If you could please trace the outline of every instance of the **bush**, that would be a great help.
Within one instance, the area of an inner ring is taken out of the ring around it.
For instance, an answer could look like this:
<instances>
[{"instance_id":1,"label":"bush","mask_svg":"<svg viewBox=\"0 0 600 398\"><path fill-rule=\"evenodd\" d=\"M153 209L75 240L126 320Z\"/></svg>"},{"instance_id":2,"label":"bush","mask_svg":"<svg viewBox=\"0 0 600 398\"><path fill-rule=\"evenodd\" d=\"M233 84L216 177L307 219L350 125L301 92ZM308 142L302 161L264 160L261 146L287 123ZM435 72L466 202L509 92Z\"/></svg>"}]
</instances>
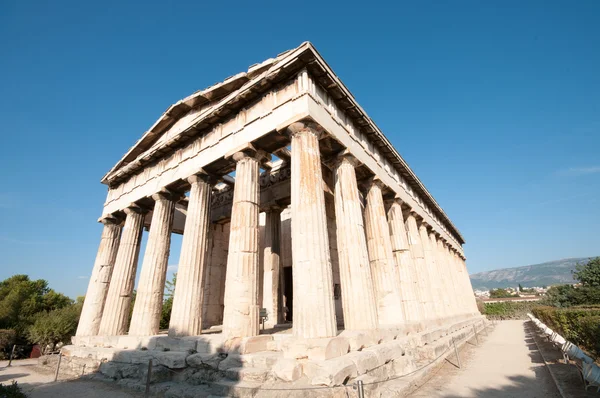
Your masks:
<instances>
[{"instance_id":1,"label":"bush","mask_svg":"<svg viewBox=\"0 0 600 398\"><path fill-rule=\"evenodd\" d=\"M540 306L540 304L536 302L530 302L524 301L522 302L508 301L504 302L486 303L482 314L487 316L490 319L526 319L527 313L532 311L533 308Z\"/></svg>"},{"instance_id":2,"label":"bush","mask_svg":"<svg viewBox=\"0 0 600 398\"><path fill-rule=\"evenodd\" d=\"M11 385L10 386L6 386L2 384L0 384L0 397L5 398L27 398L27 396L22 392L21 391L16 381L13 381Z\"/></svg>"},{"instance_id":3,"label":"bush","mask_svg":"<svg viewBox=\"0 0 600 398\"><path fill-rule=\"evenodd\" d=\"M7 359L10 354L12 347L15 343L16 339L16 331L11 329L0 329L0 359Z\"/></svg>"},{"instance_id":4,"label":"bush","mask_svg":"<svg viewBox=\"0 0 600 398\"><path fill-rule=\"evenodd\" d=\"M600 357L600 306L583 306L567 308L561 308L541 306L532 310L533 314L550 328L560 334L566 339L579 346L590 353L597 358Z\"/></svg>"},{"instance_id":5,"label":"bush","mask_svg":"<svg viewBox=\"0 0 600 398\"><path fill-rule=\"evenodd\" d=\"M551 287L546 293L546 296L544 300L544 304L556 307L567 307L583 305L596 305L600 304L600 288L596 287L585 286L575 287L571 285L560 285Z\"/></svg>"},{"instance_id":6,"label":"bush","mask_svg":"<svg viewBox=\"0 0 600 398\"><path fill-rule=\"evenodd\" d=\"M43 350L49 345L52 350L58 342L68 343L76 331L82 305L80 304L75 304L67 307L54 310L36 315L33 325L28 329L28 337L32 342L40 344Z\"/></svg>"}]
</instances>

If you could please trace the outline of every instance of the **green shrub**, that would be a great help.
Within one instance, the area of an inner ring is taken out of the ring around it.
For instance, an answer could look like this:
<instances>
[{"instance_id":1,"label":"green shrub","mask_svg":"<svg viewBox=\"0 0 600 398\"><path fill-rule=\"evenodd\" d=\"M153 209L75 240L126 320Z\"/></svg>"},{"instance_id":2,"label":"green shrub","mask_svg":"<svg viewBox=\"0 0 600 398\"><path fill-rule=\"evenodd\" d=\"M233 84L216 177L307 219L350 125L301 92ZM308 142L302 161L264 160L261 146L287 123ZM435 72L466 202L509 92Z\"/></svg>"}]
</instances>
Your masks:
<instances>
[{"instance_id":1,"label":"green shrub","mask_svg":"<svg viewBox=\"0 0 600 398\"><path fill-rule=\"evenodd\" d=\"M505 302L485 303L484 311L481 313L488 317L488 319L526 319L526 314L532 311L532 309L540 305L536 302L530 302L524 301L520 302L510 301Z\"/></svg>"},{"instance_id":2,"label":"green shrub","mask_svg":"<svg viewBox=\"0 0 600 398\"><path fill-rule=\"evenodd\" d=\"M44 351L47 345L53 349L56 344L60 342L68 344L71 337L75 334L82 306L81 304L76 304L48 312L44 312L36 315L34 323L28 330L28 337L32 342L40 344Z\"/></svg>"},{"instance_id":3,"label":"green shrub","mask_svg":"<svg viewBox=\"0 0 600 398\"><path fill-rule=\"evenodd\" d=\"M0 384L0 397L3 398L27 398L27 396L22 392L21 391L19 386L18 386L16 381L13 381L11 385L7 386Z\"/></svg>"},{"instance_id":4,"label":"green shrub","mask_svg":"<svg viewBox=\"0 0 600 398\"><path fill-rule=\"evenodd\" d=\"M539 319L550 328L560 334L566 339L579 346L590 353L597 358L600 357L600 306L582 306L566 308L561 308L541 306L532 310L533 315Z\"/></svg>"},{"instance_id":5,"label":"green shrub","mask_svg":"<svg viewBox=\"0 0 600 398\"><path fill-rule=\"evenodd\" d=\"M16 331L11 329L0 329L0 359L6 359L9 355L12 348L13 344L15 344L16 338Z\"/></svg>"}]
</instances>

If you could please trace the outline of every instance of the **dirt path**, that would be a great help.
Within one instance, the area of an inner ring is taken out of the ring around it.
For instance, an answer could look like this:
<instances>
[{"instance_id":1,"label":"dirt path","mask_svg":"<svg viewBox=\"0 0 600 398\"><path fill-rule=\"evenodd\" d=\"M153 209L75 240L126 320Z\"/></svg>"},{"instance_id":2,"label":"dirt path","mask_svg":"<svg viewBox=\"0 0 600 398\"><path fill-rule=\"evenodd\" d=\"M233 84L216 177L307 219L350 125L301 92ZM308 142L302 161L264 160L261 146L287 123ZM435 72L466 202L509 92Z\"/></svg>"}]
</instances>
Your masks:
<instances>
[{"instance_id":1,"label":"dirt path","mask_svg":"<svg viewBox=\"0 0 600 398\"><path fill-rule=\"evenodd\" d=\"M450 356L447 361L426 384L412 394L410 398L441 397L479 397L560 398L560 395L551 377L533 340L527 331L524 321L503 321L496 324L495 328L489 330L489 336L483 336L481 346L475 347L468 344L460 353L463 368L459 369L450 362L456 363L455 356Z\"/></svg>"},{"instance_id":2,"label":"dirt path","mask_svg":"<svg viewBox=\"0 0 600 398\"><path fill-rule=\"evenodd\" d=\"M141 394L136 394L132 392L126 391L115 385L98 381L86 380L69 380L61 377L57 382L53 382L54 378L53 374L45 372L41 372L36 366L38 360L25 360L13 361L12 366L7 368L8 361L0 361L0 383L7 385L11 384L13 380L17 381L23 392L27 394L29 398L55 398L78 397L101 398L138 398L144 396Z\"/></svg>"}]
</instances>

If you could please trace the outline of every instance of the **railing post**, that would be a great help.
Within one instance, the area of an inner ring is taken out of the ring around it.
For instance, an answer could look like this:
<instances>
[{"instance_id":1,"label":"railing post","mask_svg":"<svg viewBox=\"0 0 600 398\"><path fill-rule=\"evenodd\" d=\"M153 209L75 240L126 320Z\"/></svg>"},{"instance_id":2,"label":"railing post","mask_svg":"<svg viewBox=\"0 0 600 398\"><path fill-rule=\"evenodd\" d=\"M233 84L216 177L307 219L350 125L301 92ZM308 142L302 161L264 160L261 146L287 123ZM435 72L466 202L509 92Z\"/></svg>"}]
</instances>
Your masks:
<instances>
[{"instance_id":1,"label":"railing post","mask_svg":"<svg viewBox=\"0 0 600 398\"><path fill-rule=\"evenodd\" d=\"M9 359L9 363L8 363L7 367L11 367L12 359L13 359L16 346L17 345L13 345L10 355Z\"/></svg>"},{"instance_id":2,"label":"railing post","mask_svg":"<svg viewBox=\"0 0 600 398\"><path fill-rule=\"evenodd\" d=\"M149 398L150 396L150 386L152 370L152 359L150 359L148 364L148 368L145 393L145 398Z\"/></svg>"},{"instance_id":3,"label":"railing post","mask_svg":"<svg viewBox=\"0 0 600 398\"><path fill-rule=\"evenodd\" d=\"M457 359L457 363L459 368L462 368L460 359L458 350L456 344L455 340L456 339L452 338L452 342L454 347L455 354Z\"/></svg>"},{"instance_id":4,"label":"railing post","mask_svg":"<svg viewBox=\"0 0 600 398\"><path fill-rule=\"evenodd\" d=\"M358 380L357 382L357 386L358 398L364 398L364 384L362 380Z\"/></svg>"},{"instance_id":5,"label":"railing post","mask_svg":"<svg viewBox=\"0 0 600 398\"><path fill-rule=\"evenodd\" d=\"M55 373L54 382L56 382L58 378L59 374L59 372L62 356L62 352L59 352L58 357L57 365Z\"/></svg>"},{"instance_id":6,"label":"railing post","mask_svg":"<svg viewBox=\"0 0 600 398\"><path fill-rule=\"evenodd\" d=\"M476 327L477 326L473 325L474 335L475 333L476 341L477 345L479 345L478 333L477 332Z\"/></svg>"}]
</instances>

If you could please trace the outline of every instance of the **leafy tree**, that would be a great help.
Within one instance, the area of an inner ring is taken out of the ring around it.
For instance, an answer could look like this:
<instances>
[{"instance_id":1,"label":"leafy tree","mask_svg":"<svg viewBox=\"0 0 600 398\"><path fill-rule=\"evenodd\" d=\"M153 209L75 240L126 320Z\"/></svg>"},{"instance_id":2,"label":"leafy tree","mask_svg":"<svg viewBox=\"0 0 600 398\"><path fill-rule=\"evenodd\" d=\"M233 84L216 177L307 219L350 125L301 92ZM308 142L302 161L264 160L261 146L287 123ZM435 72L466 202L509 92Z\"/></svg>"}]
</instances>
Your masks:
<instances>
[{"instance_id":1,"label":"leafy tree","mask_svg":"<svg viewBox=\"0 0 600 398\"><path fill-rule=\"evenodd\" d=\"M48 312L42 312L37 314L33 323L29 328L27 334L31 342L40 344L44 350L49 346L52 351L59 342L68 343L71 337L75 334L82 307L81 302L70 306L52 310Z\"/></svg>"},{"instance_id":2,"label":"leafy tree","mask_svg":"<svg viewBox=\"0 0 600 398\"><path fill-rule=\"evenodd\" d=\"M577 280L584 286L600 288L600 256L595 258L591 259L585 264L577 264L576 269L573 273L573 277Z\"/></svg>"},{"instance_id":3,"label":"leafy tree","mask_svg":"<svg viewBox=\"0 0 600 398\"><path fill-rule=\"evenodd\" d=\"M497 288L499 289L494 289L490 290L490 298L504 298L513 297L515 296L506 290L507 289Z\"/></svg>"},{"instance_id":4,"label":"leafy tree","mask_svg":"<svg viewBox=\"0 0 600 398\"><path fill-rule=\"evenodd\" d=\"M547 290L543 304L555 307L568 307L580 305L593 305L600 304L600 290L599 288L587 286L575 287L571 285L560 285L554 286Z\"/></svg>"},{"instance_id":5,"label":"leafy tree","mask_svg":"<svg viewBox=\"0 0 600 398\"><path fill-rule=\"evenodd\" d=\"M12 329L16 331L18 341L24 339L27 328L32 324L34 316L40 312L63 308L72 304L72 300L65 296L49 288L45 280L37 280L33 281L26 275L14 275L0 283L0 329Z\"/></svg>"}]
</instances>

